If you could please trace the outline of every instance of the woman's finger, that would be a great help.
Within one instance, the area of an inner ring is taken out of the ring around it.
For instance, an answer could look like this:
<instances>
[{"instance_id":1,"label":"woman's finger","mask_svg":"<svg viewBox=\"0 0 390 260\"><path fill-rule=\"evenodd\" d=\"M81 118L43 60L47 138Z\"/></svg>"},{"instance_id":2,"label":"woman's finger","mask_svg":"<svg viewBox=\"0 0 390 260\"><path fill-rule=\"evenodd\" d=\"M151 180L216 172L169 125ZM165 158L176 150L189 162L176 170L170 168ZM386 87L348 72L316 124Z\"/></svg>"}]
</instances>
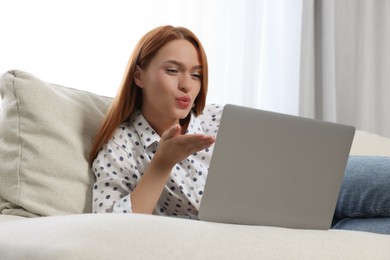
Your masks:
<instances>
[{"instance_id":1,"label":"woman's finger","mask_svg":"<svg viewBox=\"0 0 390 260\"><path fill-rule=\"evenodd\" d=\"M184 149L182 150L186 150L188 154L202 150L209 147L210 146L215 142L215 138L211 136L203 135L188 135L184 136L180 136L182 140L180 142L180 146Z\"/></svg>"},{"instance_id":2,"label":"woman's finger","mask_svg":"<svg viewBox=\"0 0 390 260\"><path fill-rule=\"evenodd\" d=\"M180 129L181 129L180 125L176 124L171 127L171 128L164 132L162 136L161 135L161 139L166 140L171 138L175 136L179 133L180 133Z\"/></svg>"}]
</instances>

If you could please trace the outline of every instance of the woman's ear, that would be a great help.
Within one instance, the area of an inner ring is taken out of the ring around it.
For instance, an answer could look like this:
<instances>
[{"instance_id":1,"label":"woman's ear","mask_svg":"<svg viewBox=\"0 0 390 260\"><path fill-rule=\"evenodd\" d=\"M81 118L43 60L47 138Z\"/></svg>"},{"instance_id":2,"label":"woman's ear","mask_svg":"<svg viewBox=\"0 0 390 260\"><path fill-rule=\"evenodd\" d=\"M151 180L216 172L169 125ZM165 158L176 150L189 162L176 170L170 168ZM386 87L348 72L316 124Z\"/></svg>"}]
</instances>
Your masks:
<instances>
[{"instance_id":1,"label":"woman's ear","mask_svg":"<svg viewBox=\"0 0 390 260\"><path fill-rule=\"evenodd\" d=\"M134 81L135 83L138 87L143 88L142 74L142 70L137 64L136 69L136 70L134 74Z\"/></svg>"}]
</instances>

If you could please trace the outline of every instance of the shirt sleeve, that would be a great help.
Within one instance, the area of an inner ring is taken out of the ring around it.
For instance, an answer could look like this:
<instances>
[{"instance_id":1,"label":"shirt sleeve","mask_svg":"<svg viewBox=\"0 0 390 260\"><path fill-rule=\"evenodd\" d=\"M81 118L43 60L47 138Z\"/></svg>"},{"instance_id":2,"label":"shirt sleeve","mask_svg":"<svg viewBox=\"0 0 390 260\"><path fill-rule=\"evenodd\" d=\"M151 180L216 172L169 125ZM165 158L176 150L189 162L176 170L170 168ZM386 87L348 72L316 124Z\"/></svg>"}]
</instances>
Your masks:
<instances>
[{"instance_id":1,"label":"shirt sleeve","mask_svg":"<svg viewBox=\"0 0 390 260\"><path fill-rule=\"evenodd\" d=\"M136 184L136 180L139 175L134 168L132 169L128 169L135 164L134 163L125 150L113 141L109 141L98 154L92 165L92 170L96 178L96 181L93 187L93 203L92 207L94 213L132 213L132 209L130 195Z\"/></svg>"}]
</instances>

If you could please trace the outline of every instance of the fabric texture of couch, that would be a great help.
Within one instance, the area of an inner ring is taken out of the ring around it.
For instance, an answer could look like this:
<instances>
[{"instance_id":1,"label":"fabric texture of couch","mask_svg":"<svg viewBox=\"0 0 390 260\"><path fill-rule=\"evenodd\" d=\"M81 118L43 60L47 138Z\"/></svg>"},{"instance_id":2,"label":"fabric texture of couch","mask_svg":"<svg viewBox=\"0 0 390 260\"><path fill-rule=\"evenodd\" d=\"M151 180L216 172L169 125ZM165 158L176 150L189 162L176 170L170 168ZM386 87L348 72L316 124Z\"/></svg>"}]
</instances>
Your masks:
<instances>
[{"instance_id":1,"label":"fabric texture of couch","mask_svg":"<svg viewBox=\"0 0 390 260\"><path fill-rule=\"evenodd\" d=\"M364 232L333 230L324 231L314 230L301 230L271 227L234 225L137 214L91 214L93 177L88 164L88 155L92 138L112 99L94 94L42 81L35 76L25 72L15 70L3 74L0 80L1 109L0 120L0 259L109 259L122 257L136 259L299 259L390 259L390 236ZM350 155L390 156L390 139L357 130Z\"/></svg>"}]
</instances>

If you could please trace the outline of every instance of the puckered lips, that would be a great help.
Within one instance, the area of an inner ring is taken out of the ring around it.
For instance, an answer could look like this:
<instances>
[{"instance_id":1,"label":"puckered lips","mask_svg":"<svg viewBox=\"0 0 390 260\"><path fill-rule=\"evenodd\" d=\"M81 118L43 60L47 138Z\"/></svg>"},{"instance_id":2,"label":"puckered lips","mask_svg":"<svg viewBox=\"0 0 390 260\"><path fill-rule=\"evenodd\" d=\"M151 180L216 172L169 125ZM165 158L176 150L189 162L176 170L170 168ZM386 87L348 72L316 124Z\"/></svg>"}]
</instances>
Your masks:
<instances>
[{"instance_id":1,"label":"puckered lips","mask_svg":"<svg viewBox=\"0 0 390 260\"><path fill-rule=\"evenodd\" d=\"M177 98L176 99L177 105L178 103L179 108L184 109L188 108L191 103L191 98L187 95Z\"/></svg>"}]
</instances>

